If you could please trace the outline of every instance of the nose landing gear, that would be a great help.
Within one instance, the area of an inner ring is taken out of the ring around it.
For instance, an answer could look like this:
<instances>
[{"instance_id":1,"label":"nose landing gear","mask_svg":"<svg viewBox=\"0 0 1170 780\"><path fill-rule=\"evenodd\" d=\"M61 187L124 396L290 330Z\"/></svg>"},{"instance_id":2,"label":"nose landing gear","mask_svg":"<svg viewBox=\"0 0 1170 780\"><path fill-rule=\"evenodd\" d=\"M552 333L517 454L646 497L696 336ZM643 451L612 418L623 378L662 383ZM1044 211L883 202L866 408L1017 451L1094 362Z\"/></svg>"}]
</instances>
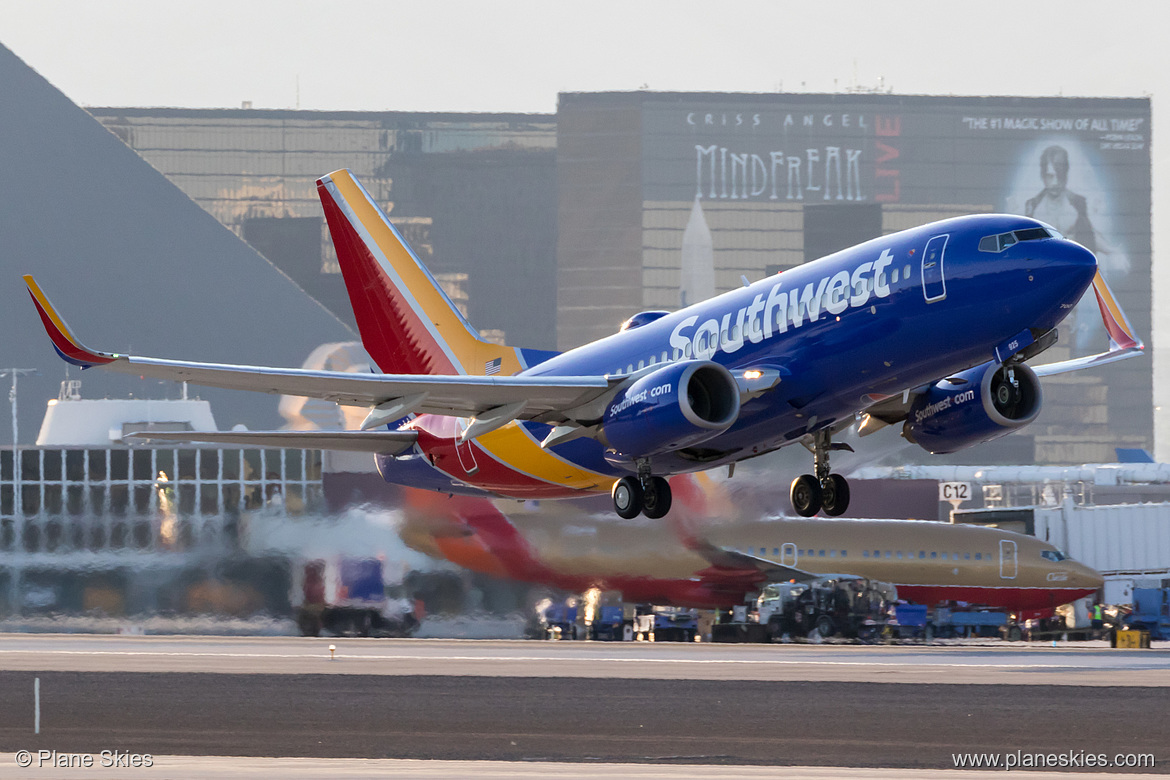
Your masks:
<instances>
[{"instance_id":1,"label":"nose landing gear","mask_svg":"<svg viewBox=\"0 0 1170 780\"><path fill-rule=\"evenodd\" d=\"M814 475L805 474L798 477L792 482L790 496L794 511L801 517L810 517L821 511L830 516L840 516L848 509L850 498L850 492L847 480L842 475L830 473L829 454L830 450L844 450L852 452L852 448L846 443L831 443L831 434L827 429L813 434Z\"/></svg>"},{"instance_id":2,"label":"nose landing gear","mask_svg":"<svg viewBox=\"0 0 1170 780\"><path fill-rule=\"evenodd\" d=\"M670 510L672 503L671 487L665 478L650 475L648 464L639 463L639 476L626 476L614 483L611 493L616 513L624 519L632 519L640 513L651 519L663 518Z\"/></svg>"}]
</instances>

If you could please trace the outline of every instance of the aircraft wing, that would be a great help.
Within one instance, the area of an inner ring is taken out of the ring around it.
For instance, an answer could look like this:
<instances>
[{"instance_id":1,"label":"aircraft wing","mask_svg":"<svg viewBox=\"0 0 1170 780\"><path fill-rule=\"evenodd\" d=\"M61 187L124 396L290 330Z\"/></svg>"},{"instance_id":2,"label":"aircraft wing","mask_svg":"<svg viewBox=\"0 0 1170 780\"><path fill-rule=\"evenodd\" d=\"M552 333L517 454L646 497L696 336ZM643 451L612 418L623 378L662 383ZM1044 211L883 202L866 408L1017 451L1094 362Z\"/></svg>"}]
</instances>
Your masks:
<instances>
[{"instance_id":1,"label":"aircraft wing","mask_svg":"<svg viewBox=\"0 0 1170 780\"><path fill-rule=\"evenodd\" d=\"M189 431L185 432L143 432L128 434L123 438L138 442L204 442L246 447L271 447L360 452L376 454L398 455L412 447L417 438L417 431L243 431L210 432Z\"/></svg>"},{"instance_id":2,"label":"aircraft wing","mask_svg":"<svg viewBox=\"0 0 1170 780\"><path fill-rule=\"evenodd\" d=\"M505 419L569 419L560 413L596 400L611 388L612 382L603 376L561 377L475 376L369 374L190 362L123 355L88 349L75 337L31 276L23 277L54 348L65 361L86 368L97 366L106 370L145 377L223 388L318 398L346 405L374 408L363 429L383 424L417 412L457 416Z\"/></svg>"},{"instance_id":3,"label":"aircraft wing","mask_svg":"<svg viewBox=\"0 0 1170 780\"><path fill-rule=\"evenodd\" d=\"M824 576L793 567L786 566L764 558L721 547L703 540L691 539L688 546L715 567L724 569L747 570L756 570L767 576L768 580L777 582L791 580L798 582L805 582L818 579Z\"/></svg>"}]
</instances>

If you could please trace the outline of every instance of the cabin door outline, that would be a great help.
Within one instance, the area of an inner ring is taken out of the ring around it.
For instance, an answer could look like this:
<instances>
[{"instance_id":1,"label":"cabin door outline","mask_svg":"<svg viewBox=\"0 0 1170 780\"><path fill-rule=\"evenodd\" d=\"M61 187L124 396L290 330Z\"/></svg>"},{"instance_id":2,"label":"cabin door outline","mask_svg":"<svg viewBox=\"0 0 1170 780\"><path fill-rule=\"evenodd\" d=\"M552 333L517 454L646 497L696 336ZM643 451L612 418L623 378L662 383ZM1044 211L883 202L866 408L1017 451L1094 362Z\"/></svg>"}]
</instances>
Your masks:
<instances>
[{"instance_id":1,"label":"cabin door outline","mask_svg":"<svg viewBox=\"0 0 1170 780\"><path fill-rule=\"evenodd\" d=\"M1015 579L1018 571L1018 552L1017 543L1013 540L1008 540L1004 539L999 541L1000 553L1000 575L1001 579Z\"/></svg>"},{"instance_id":2,"label":"cabin door outline","mask_svg":"<svg viewBox=\"0 0 1170 780\"><path fill-rule=\"evenodd\" d=\"M796 568L798 559L798 551L795 543L784 543L781 547L780 561L781 565Z\"/></svg>"},{"instance_id":3,"label":"cabin door outline","mask_svg":"<svg viewBox=\"0 0 1170 780\"><path fill-rule=\"evenodd\" d=\"M466 418L457 418L455 427L454 440L456 452L460 466L466 475L474 475L479 469L474 452L472 440L460 443L460 439L471 422Z\"/></svg>"},{"instance_id":4,"label":"cabin door outline","mask_svg":"<svg viewBox=\"0 0 1170 780\"><path fill-rule=\"evenodd\" d=\"M946 292L944 266L945 249L949 238L949 233L929 238L921 258L921 278L924 297L927 303L932 303L940 301L946 298Z\"/></svg>"}]
</instances>

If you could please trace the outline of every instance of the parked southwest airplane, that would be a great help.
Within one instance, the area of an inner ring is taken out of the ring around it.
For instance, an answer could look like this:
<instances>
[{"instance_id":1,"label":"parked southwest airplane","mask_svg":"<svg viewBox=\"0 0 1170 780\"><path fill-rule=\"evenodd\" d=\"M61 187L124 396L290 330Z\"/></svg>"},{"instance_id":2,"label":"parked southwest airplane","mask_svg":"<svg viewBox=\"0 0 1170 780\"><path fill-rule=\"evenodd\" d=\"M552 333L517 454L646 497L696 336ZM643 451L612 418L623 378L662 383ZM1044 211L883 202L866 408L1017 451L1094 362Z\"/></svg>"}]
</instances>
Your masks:
<instances>
[{"instance_id":1,"label":"parked southwest airplane","mask_svg":"<svg viewBox=\"0 0 1170 780\"><path fill-rule=\"evenodd\" d=\"M814 468L791 485L792 507L802 516L843 514L849 503L848 483L829 468L834 435L857 423L862 436L899 421L907 438L933 453L947 453L1012 432L1035 419L1041 408L1040 376L1128 357L1143 349L1098 271L1094 254L1035 219L1005 215L967 215L884 236L674 312L646 311L629 318L618 333L560 354L488 344L461 315L371 196L346 169L318 179L317 186L364 346L382 373L371 375L173 361L95 351L81 345L31 277L25 281L56 350L69 363L148 377L226 388L305 396L370 408L361 431L148 434L152 440L201 441L372 452L386 481L444 492L526 498L563 498L609 490L619 516L663 517L672 503L666 476L728 465L798 442L812 451ZM1026 362L1056 342L1056 328L1092 283L1112 343L1108 353L1032 368Z\"/></svg>"},{"instance_id":2,"label":"parked southwest airplane","mask_svg":"<svg viewBox=\"0 0 1170 780\"><path fill-rule=\"evenodd\" d=\"M697 507L694 490L679 477L671 481L696 511L675 511L666 525L634 525L572 512L505 513L489 501L475 498L446 499L416 491L408 492L401 537L411 548L481 573L583 593L588 590L620 591L625 602L726 609L742 603L769 583L788 581L804 582L831 576L859 577L894 585L899 599L930 606L956 601L1006 610L1027 618L1049 616L1056 607L1097 591L1104 581L1097 572L1069 558L1047 542L1014 532L970 525L900 520L780 520L743 517L737 510L710 512ZM717 524L697 520L714 514L722 518Z\"/></svg>"}]
</instances>

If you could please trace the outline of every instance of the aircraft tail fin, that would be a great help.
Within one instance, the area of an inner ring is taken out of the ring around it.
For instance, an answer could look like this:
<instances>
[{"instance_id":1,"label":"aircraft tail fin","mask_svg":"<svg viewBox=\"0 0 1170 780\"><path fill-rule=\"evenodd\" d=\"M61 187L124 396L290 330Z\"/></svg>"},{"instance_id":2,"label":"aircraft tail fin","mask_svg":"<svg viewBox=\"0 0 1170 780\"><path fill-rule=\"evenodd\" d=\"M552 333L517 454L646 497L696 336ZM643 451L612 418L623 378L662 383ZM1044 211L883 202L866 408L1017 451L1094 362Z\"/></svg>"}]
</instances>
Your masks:
<instances>
[{"instance_id":1,"label":"aircraft tail fin","mask_svg":"<svg viewBox=\"0 0 1170 780\"><path fill-rule=\"evenodd\" d=\"M318 179L317 188L364 346L382 372L401 374L513 375L541 359L532 351L507 347L483 340L439 285L373 197L348 170L342 169Z\"/></svg>"}]
</instances>

